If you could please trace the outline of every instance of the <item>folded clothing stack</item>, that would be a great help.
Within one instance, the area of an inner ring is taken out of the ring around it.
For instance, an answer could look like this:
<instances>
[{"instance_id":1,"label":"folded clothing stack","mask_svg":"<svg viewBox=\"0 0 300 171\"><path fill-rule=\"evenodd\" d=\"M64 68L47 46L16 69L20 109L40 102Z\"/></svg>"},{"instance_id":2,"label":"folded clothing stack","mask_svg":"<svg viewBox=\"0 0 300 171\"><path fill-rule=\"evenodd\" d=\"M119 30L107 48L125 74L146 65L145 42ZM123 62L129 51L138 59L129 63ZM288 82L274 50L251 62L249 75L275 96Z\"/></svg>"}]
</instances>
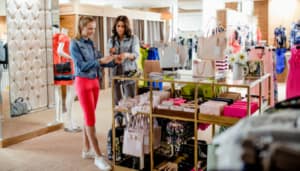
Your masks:
<instances>
[{"instance_id":1,"label":"folded clothing stack","mask_svg":"<svg viewBox=\"0 0 300 171\"><path fill-rule=\"evenodd\" d=\"M161 104L156 107L159 109L167 109L179 111L183 111L183 107L181 105L185 103L186 101L185 99L181 98L168 98L170 99L163 100Z\"/></svg>"},{"instance_id":2,"label":"folded clothing stack","mask_svg":"<svg viewBox=\"0 0 300 171\"><path fill-rule=\"evenodd\" d=\"M210 100L200 105L200 113L205 114L217 115L219 116L223 114L224 107L228 105L227 102L219 101Z\"/></svg>"},{"instance_id":3,"label":"folded clothing stack","mask_svg":"<svg viewBox=\"0 0 300 171\"><path fill-rule=\"evenodd\" d=\"M150 73L149 74L149 78L152 80L157 81L161 81L159 82L152 82L152 87L155 88L159 88L157 89L162 90L163 88L163 83L161 82L163 79L163 74L159 72L152 72ZM148 86L150 86L150 82L148 82Z\"/></svg>"},{"instance_id":4,"label":"folded clothing stack","mask_svg":"<svg viewBox=\"0 0 300 171\"><path fill-rule=\"evenodd\" d=\"M229 68L228 62L228 58L226 55L225 59L221 60L216 60L215 63L216 68L217 72L222 73L222 72L226 72Z\"/></svg>"},{"instance_id":5,"label":"folded clothing stack","mask_svg":"<svg viewBox=\"0 0 300 171\"><path fill-rule=\"evenodd\" d=\"M241 93L233 92L226 92L221 94L217 97L221 98L232 99L234 101L240 100L241 98Z\"/></svg>"},{"instance_id":6,"label":"folded clothing stack","mask_svg":"<svg viewBox=\"0 0 300 171\"><path fill-rule=\"evenodd\" d=\"M247 116L247 102L243 101L238 101L229 106L224 107L224 116L235 117L239 118L243 118L243 117ZM258 109L259 107L257 102L248 102L250 103L251 113L251 114L255 113Z\"/></svg>"},{"instance_id":7,"label":"folded clothing stack","mask_svg":"<svg viewBox=\"0 0 300 171\"><path fill-rule=\"evenodd\" d=\"M118 106L116 106L116 109L128 110L134 113L139 112L150 112L150 96L149 92L143 94L133 97L135 98L129 98L120 100L118 104ZM160 104L163 100L168 99L170 96L170 92L166 91L153 91L153 107L155 107Z\"/></svg>"}]
</instances>

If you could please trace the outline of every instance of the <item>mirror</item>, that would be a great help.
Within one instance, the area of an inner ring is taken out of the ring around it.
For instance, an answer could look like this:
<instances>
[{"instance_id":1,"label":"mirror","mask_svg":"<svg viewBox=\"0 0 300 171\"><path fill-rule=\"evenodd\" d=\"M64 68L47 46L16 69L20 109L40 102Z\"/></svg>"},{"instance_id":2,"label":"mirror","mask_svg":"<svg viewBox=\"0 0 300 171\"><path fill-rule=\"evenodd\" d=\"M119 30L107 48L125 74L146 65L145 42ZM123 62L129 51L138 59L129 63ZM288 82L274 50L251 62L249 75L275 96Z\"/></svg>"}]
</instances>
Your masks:
<instances>
[{"instance_id":1,"label":"mirror","mask_svg":"<svg viewBox=\"0 0 300 171\"><path fill-rule=\"evenodd\" d=\"M8 60L8 65L2 64L2 57L0 54L0 81L1 79L0 113L2 126L2 145L7 146L18 142L19 140L8 142L11 144L3 144L9 138L19 137L21 139L31 138L37 135L37 131L45 130L49 125L59 128L60 122L55 122L55 103L54 99L52 43L52 22L59 22L59 11L58 0L48 0L44 1L36 0L0 0L0 48L2 42L7 42ZM42 132L47 134L47 131Z\"/></svg>"}]
</instances>

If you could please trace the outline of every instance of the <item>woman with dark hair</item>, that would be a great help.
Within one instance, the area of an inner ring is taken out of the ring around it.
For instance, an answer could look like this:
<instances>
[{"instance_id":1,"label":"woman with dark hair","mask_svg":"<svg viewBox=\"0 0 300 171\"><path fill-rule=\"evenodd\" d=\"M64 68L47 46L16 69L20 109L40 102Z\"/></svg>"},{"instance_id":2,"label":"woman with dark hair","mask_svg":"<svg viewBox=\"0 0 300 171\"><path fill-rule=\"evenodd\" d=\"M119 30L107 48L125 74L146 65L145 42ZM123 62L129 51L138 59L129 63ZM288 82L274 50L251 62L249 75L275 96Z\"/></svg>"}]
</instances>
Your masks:
<instances>
[{"instance_id":1,"label":"woman with dark hair","mask_svg":"<svg viewBox=\"0 0 300 171\"><path fill-rule=\"evenodd\" d=\"M71 40L70 50L75 66L75 84L76 92L78 96L80 104L84 114L84 119L85 123L83 131L83 145L82 158L87 159L94 159L94 162L97 167L102 170L111 170L111 167L102 155L102 154L98 145L98 141L96 136L95 123L95 112L98 100L99 90L99 78L101 78L101 73L100 71L101 67L114 67L115 65L114 60L116 56L111 55L104 57L95 49L93 41L91 39L94 35L96 26L96 22L94 18L89 16L82 16L79 20L78 32L75 39Z\"/></svg>"},{"instance_id":2,"label":"woman with dark hair","mask_svg":"<svg viewBox=\"0 0 300 171\"><path fill-rule=\"evenodd\" d=\"M127 16L118 16L115 21L113 27L112 32L113 36L109 39L108 44L109 51L111 55L120 55L118 58L119 65L116 65L113 70L113 76L120 75L130 75L137 71L137 64L136 62L139 57L139 49L140 51L139 41L138 37L132 34L132 30L131 29L129 20ZM116 81L115 84L114 95L115 93L114 100L116 104L122 98L121 89L122 87L124 94L122 94L126 97L131 97L135 96L135 81L124 81L120 82Z\"/></svg>"}]
</instances>

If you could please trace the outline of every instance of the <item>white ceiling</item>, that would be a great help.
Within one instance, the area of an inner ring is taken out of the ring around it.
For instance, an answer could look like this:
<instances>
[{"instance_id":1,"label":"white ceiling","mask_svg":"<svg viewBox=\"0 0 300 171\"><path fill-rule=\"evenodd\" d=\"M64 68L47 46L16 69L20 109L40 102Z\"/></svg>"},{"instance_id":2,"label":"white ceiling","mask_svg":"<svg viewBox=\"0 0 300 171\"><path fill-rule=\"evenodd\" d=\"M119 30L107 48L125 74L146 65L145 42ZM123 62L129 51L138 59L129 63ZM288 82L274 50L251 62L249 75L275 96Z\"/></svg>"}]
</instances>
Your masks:
<instances>
[{"instance_id":1,"label":"white ceiling","mask_svg":"<svg viewBox=\"0 0 300 171\"><path fill-rule=\"evenodd\" d=\"M202 0L178 0L178 8L186 10L201 10L202 8Z\"/></svg>"},{"instance_id":2,"label":"white ceiling","mask_svg":"<svg viewBox=\"0 0 300 171\"><path fill-rule=\"evenodd\" d=\"M60 3L64 3L72 1L79 1L82 3L92 4L97 5L101 5L117 7L130 8L160 8L169 7L177 1L178 1L178 8L185 10L201 10L202 8L202 0L59 0Z\"/></svg>"},{"instance_id":3,"label":"white ceiling","mask_svg":"<svg viewBox=\"0 0 300 171\"><path fill-rule=\"evenodd\" d=\"M157 8L168 7L177 1L171 0L125 0L127 1L123 0L80 0L81 3L95 4L100 5L107 5L116 7L133 8Z\"/></svg>"}]
</instances>

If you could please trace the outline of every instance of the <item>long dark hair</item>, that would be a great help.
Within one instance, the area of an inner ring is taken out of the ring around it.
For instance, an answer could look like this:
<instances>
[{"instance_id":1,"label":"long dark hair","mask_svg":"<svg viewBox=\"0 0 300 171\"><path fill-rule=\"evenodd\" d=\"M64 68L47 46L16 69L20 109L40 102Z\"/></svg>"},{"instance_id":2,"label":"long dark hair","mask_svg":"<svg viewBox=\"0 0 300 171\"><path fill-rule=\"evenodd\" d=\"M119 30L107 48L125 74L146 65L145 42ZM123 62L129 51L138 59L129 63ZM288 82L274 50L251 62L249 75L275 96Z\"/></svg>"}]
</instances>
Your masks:
<instances>
[{"instance_id":1,"label":"long dark hair","mask_svg":"<svg viewBox=\"0 0 300 171\"><path fill-rule=\"evenodd\" d=\"M119 37L117 32L117 28L116 28L119 21L122 21L124 23L125 29L125 33L124 33L126 37L130 37L132 36L132 32L130 27L130 23L128 17L123 15L119 16L118 16L115 21L113 27L112 32L113 36L112 36L113 38L118 37Z\"/></svg>"},{"instance_id":2,"label":"long dark hair","mask_svg":"<svg viewBox=\"0 0 300 171\"><path fill-rule=\"evenodd\" d=\"M94 22L96 21L95 17L89 16L81 16L79 19L77 32L75 38L79 40L82 36L81 34L83 27L87 26L89 24L87 23Z\"/></svg>"}]
</instances>

